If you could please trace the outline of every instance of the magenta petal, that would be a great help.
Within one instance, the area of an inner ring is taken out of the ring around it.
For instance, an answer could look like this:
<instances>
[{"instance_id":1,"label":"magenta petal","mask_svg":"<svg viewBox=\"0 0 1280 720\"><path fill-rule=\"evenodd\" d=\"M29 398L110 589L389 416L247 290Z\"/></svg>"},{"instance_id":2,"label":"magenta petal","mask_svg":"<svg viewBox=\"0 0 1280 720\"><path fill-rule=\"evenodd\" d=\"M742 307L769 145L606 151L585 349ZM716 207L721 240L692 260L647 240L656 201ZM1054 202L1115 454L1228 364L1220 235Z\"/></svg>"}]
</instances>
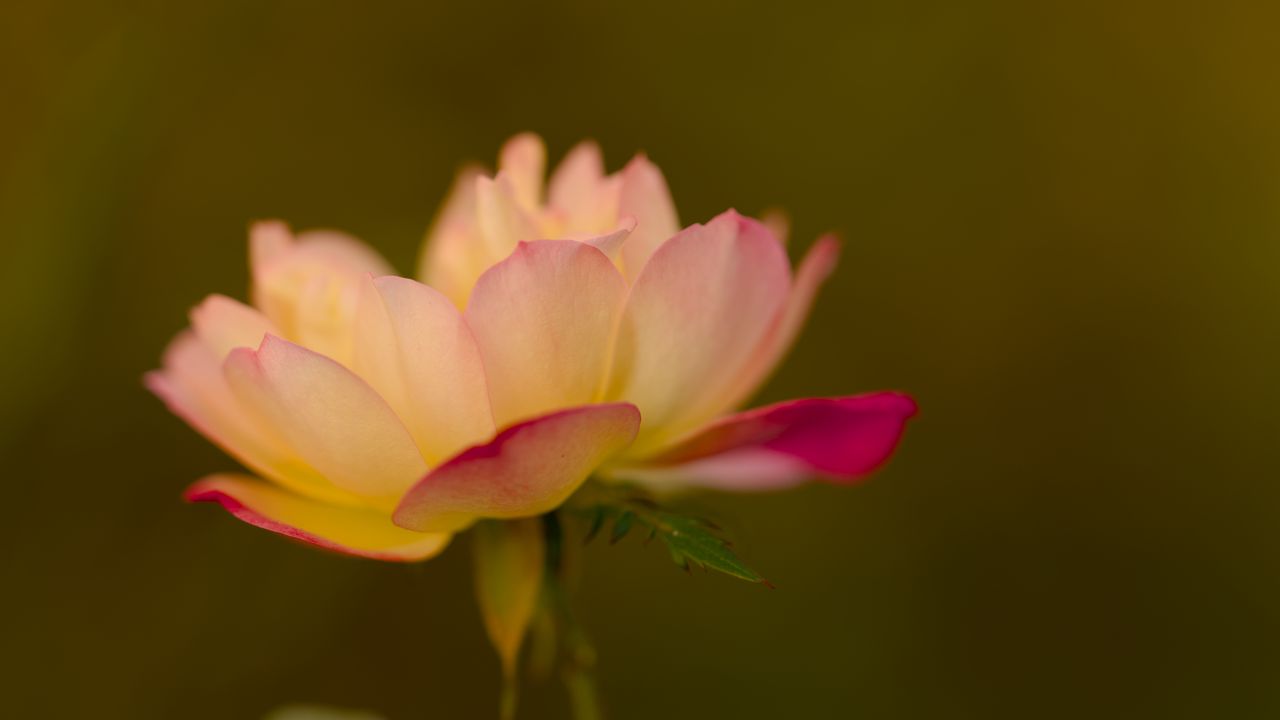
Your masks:
<instances>
[{"instance_id":1,"label":"magenta petal","mask_svg":"<svg viewBox=\"0 0 1280 720\"><path fill-rule=\"evenodd\" d=\"M815 476L839 483L849 483L872 473L892 455L908 421L918 409L911 397L890 391L866 395L836 398L811 398L780 403L721 418L674 448L639 465L614 474L668 486L698 485L731 489L762 489L789 485Z\"/></svg>"}]
</instances>

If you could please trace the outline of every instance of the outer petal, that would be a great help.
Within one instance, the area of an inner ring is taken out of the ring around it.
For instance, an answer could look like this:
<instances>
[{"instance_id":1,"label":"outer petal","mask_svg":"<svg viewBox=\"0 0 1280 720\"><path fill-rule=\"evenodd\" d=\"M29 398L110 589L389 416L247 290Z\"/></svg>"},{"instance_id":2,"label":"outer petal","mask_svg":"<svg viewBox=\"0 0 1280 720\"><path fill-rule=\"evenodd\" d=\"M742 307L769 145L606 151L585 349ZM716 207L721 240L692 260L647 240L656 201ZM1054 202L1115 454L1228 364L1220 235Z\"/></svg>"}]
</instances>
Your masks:
<instances>
[{"instance_id":1,"label":"outer petal","mask_svg":"<svg viewBox=\"0 0 1280 720\"><path fill-rule=\"evenodd\" d=\"M737 384L726 400L723 410L735 408L745 402L773 372L794 344L808 317L819 289L835 268L839 255L839 242L832 236L824 236L810 248L795 273L786 307L753 356L754 361L738 380Z\"/></svg>"},{"instance_id":2,"label":"outer petal","mask_svg":"<svg viewBox=\"0 0 1280 720\"><path fill-rule=\"evenodd\" d=\"M355 328L356 336L352 369L371 384L406 424L425 460L432 465L471 445L492 437L495 428L490 409L483 364L472 333L450 301L434 289L412 280L389 276L375 279L368 276L363 284Z\"/></svg>"},{"instance_id":3,"label":"outer petal","mask_svg":"<svg viewBox=\"0 0 1280 720\"><path fill-rule=\"evenodd\" d=\"M898 393L884 392L868 395L838 398L815 398L785 402L723 418L667 452L638 465L611 471L610 475L646 482L656 487L698 486L742 490L784 487L817 475L838 483L852 482L872 472L888 459L899 442L907 421L916 413L916 405L910 397Z\"/></svg>"},{"instance_id":4,"label":"outer petal","mask_svg":"<svg viewBox=\"0 0 1280 720\"><path fill-rule=\"evenodd\" d=\"M334 501L345 501L350 495L336 487L301 460L280 433L263 417L241 403L231 391L223 375L222 360L191 331L179 335L165 351L163 369L146 374L144 381L148 389L161 398L169 409L210 440L251 469L307 496Z\"/></svg>"},{"instance_id":5,"label":"outer petal","mask_svg":"<svg viewBox=\"0 0 1280 720\"><path fill-rule=\"evenodd\" d=\"M339 487L369 499L375 506L393 505L400 493L424 473L427 468L408 431L379 395L360 378L331 359L268 334L257 352L242 347L232 351L224 366L224 373L236 397L269 421L305 461Z\"/></svg>"},{"instance_id":6,"label":"outer petal","mask_svg":"<svg viewBox=\"0 0 1280 720\"><path fill-rule=\"evenodd\" d=\"M643 155L638 155L623 169L618 212L621 216L633 216L638 224L623 250L623 262L628 278L633 281L638 277L651 256L666 241L678 233L680 227L674 204L665 180L660 170Z\"/></svg>"},{"instance_id":7,"label":"outer petal","mask_svg":"<svg viewBox=\"0 0 1280 720\"><path fill-rule=\"evenodd\" d=\"M636 407L626 404L603 404L563 410L506 428L487 444L471 448L438 467L407 492L393 515L395 523L408 529L458 528L476 517L501 518L531 517L558 507L596 468L631 443L641 422Z\"/></svg>"},{"instance_id":8,"label":"outer petal","mask_svg":"<svg viewBox=\"0 0 1280 720\"><path fill-rule=\"evenodd\" d=\"M614 367L605 398L635 402L645 418L644 429L628 456L643 457L657 451L662 445L693 430L717 416L739 384L739 379L756 361L754 355L781 312L790 288L788 261L780 245L763 226L730 210L704 226L694 225L670 240L655 253L632 288L618 336Z\"/></svg>"},{"instance_id":9,"label":"outer petal","mask_svg":"<svg viewBox=\"0 0 1280 720\"><path fill-rule=\"evenodd\" d=\"M574 241L539 241L523 244L508 258L486 272L477 284L465 315L483 355L496 422L501 426L557 409L597 401L606 372L611 343L627 294L625 281L605 255L594 247Z\"/></svg>"},{"instance_id":10,"label":"outer petal","mask_svg":"<svg viewBox=\"0 0 1280 720\"><path fill-rule=\"evenodd\" d=\"M393 525L387 515L372 510L339 506L310 500L246 476L215 475L194 483L184 495L190 502L217 502L239 519L267 530L342 553L389 561L415 561L428 559L439 553L449 542L451 535L447 533L417 533Z\"/></svg>"}]
</instances>

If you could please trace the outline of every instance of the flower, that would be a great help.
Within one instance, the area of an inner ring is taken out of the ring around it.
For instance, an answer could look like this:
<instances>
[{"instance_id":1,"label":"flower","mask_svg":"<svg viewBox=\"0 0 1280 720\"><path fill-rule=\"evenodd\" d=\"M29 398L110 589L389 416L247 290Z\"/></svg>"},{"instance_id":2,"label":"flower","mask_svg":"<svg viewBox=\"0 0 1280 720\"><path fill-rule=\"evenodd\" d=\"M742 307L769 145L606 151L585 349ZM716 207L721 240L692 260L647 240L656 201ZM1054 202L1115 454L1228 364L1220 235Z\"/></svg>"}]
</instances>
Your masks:
<instances>
[{"instance_id":1,"label":"flower","mask_svg":"<svg viewBox=\"0 0 1280 720\"><path fill-rule=\"evenodd\" d=\"M591 475L668 490L695 487L758 489L783 487L813 477L848 483L869 474L889 457L916 405L899 393L799 400L735 413L764 381L796 338L820 285L835 266L838 247L831 237L816 242L793 273L781 239L765 224L731 211L681 230L664 178L647 159L638 156L618 174L605 175L598 147L587 142L572 150L542 190L545 152L539 138L522 134L504 146L495 178L465 169L428 236L419 273L423 282L397 277L377 253L350 237L329 231L293 234L282 223L259 223L250 229L251 306L214 294L191 312L191 327L176 338L145 383L171 410L258 475L217 474L190 487L188 500L217 502L245 522L341 552L387 560L420 560L442 551L452 535L482 519L531 517L556 508Z\"/></svg>"}]
</instances>

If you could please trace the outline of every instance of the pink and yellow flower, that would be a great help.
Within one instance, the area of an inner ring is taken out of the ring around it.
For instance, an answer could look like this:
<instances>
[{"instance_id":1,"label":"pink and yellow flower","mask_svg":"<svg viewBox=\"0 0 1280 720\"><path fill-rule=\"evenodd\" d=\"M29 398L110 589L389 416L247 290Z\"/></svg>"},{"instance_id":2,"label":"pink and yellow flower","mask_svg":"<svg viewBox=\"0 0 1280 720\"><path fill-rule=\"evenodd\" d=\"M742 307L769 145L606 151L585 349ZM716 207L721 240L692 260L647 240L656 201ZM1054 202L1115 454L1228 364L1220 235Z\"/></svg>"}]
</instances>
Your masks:
<instances>
[{"instance_id":1,"label":"pink and yellow flower","mask_svg":"<svg viewBox=\"0 0 1280 720\"><path fill-rule=\"evenodd\" d=\"M667 490L680 488L759 489L782 487L814 477L848 483L872 472L890 456L916 405L898 393L799 400L737 413L793 344L820 286L835 266L838 245L829 237L816 242L793 272L781 240L767 225L731 211L681 230L663 176L642 156L614 175L605 175L599 150L589 142L572 150L543 188L545 153L540 139L524 134L505 145L495 177L464 170L428 237L418 281L395 276L380 255L349 236L328 232L292 234L282 223L260 223L251 229L252 305L214 294L191 312L191 326L174 340L146 384L177 414L255 473L213 475L190 487L189 500L217 502L245 522L342 552L388 560L423 560L439 552L454 534L481 519L531 517L557 508L591 475Z\"/></svg>"}]
</instances>

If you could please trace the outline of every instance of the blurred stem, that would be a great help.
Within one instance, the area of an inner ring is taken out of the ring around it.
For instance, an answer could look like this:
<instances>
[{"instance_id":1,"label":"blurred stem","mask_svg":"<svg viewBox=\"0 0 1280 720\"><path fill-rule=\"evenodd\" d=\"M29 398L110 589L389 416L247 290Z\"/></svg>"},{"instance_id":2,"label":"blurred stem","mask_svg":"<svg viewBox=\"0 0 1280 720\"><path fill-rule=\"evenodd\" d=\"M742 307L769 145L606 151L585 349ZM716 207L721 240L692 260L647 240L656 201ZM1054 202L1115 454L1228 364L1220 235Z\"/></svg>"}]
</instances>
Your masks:
<instances>
[{"instance_id":1,"label":"blurred stem","mask_svg":"<svg viewBox=\"0 0 1280 720\"><path fill-rule=\"evenodd\" d=\"M573 563L566 561L564 535L560 517L553 512L543 516L546 541L547 574L545 585L549 609L554 615L561 648L561 677L567 689L573 720L602 720L603 716L594 676L596 653L589 638L573 614L569 597Z\"/></svg>"}]
</instances>

